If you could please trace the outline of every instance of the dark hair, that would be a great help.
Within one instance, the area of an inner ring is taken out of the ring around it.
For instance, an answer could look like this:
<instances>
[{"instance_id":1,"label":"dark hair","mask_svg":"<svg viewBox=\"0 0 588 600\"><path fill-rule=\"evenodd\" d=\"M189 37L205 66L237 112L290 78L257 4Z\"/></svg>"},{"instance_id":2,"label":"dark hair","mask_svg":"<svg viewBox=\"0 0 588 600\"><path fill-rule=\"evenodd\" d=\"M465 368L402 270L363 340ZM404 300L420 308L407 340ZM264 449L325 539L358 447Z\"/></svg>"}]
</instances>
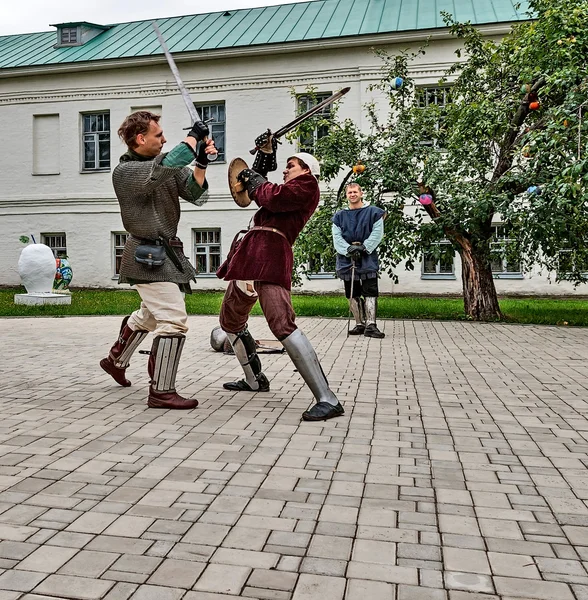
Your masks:
<instances>
[{"instance_id":1,"label":"dark hair","mask_svg":"<svg viewBox=\"0 0 588 600\"><path fill-rule=\"evenodd\" d=\"M303 170L305 169L311 172L311 170L309 166L301 159L295 156L289 158L295 160L296 160L300 166Z\"/></svg>"},{"instance_id":2,"label":"dark hair","mask_svg":"<svg viewBox=\"0 0 588 600\"><path fill-rule=\"evenodd\" d=\"M149 130L151 121L158 123L161 117L160 115L147 111L137 111L126 117L118 130L118 135L121 139L130 149L134 149L137 145L136 140L137 135L142 134L146 134Z\"/></svg>"}]
</instances>

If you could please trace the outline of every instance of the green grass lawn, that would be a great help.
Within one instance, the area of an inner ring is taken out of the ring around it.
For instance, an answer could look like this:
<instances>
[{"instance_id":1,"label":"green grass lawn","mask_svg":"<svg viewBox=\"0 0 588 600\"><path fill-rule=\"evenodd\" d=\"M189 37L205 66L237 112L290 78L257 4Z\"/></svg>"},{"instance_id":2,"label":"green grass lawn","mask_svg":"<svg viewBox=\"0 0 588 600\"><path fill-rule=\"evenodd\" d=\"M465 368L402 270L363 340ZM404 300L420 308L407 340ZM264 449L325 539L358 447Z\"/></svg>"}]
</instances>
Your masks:
<instances>
[{"instance_id":1,"label":"green grass lawn","mask_svg":"<svg viewBox=\"0 0 588 600\"><path fill-rule=\"evenodd\" d=\"M129 314L139 306L139 297L136 292L123 290L72 290L72 304L68 306L41 306L33 307L13 304L14 293L24 293L24 289L0 289L0 317L15 316L119 315ZM503 298L500 303L506 321L515 323L588 326L588 299ZM400 297L386 296L379 299L379 318L465 320L461 298L432 297ZM334 296L316 295L294 295L293 302L297 315L346 318L348 314L348 304L343 295ZM219 312L223 294L218 292L201 292L186 296L188 314L215 315ZM262 314L257 304L251 314Z\"/></svg>"}]
</instances>

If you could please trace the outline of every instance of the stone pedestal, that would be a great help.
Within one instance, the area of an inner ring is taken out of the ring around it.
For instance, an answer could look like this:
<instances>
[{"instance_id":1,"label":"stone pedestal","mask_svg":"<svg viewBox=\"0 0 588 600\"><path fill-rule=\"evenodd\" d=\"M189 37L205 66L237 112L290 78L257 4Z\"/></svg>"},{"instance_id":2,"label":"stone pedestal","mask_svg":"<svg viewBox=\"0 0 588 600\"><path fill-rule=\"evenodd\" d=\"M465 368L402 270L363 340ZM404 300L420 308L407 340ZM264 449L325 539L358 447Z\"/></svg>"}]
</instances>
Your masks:
<instances>
[{"instance_id":1,"label":"stone pedestal","mask_svg":"<svg viewBox=\"0 0 588 600\"><path fill-rule=\"evenodd\" d=\"M71 295L67 294L59 294L48 292L32 292L34 293L19 294L15 294L14 299L14 304L29 305L71 305Z\"/></svg>"}]
</instances>

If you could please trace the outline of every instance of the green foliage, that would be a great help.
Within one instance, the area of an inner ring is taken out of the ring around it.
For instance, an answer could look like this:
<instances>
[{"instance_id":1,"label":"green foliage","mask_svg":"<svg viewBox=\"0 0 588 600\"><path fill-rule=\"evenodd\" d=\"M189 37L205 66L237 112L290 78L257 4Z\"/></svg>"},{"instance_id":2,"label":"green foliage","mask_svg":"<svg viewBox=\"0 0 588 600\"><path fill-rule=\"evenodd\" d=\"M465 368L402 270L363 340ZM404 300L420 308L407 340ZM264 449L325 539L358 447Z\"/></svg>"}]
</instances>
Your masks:
<instances>
[{"instance_id":1,"label":"green foliage","mask_svg":"<svg viewBox=\"0 0 588 600\"><path fill-rule=\"evenodd\" d=\"M484 264L489 264L499 251L506 260L518 259L526 272L535 264L553 273L555 278L584 283L588 269L588 150L587 146L588 120L588 0L529 0L530 10L535 19L515 25L511 33L499 41L484 38L470 23L458 23L447 13L444 21L460 44L456 62L439 82L440 88L450 85L451 101L444 104L417 91L410 64L427 52L427 48L393 54L377 51L382 63L382 80L372 87L374 101L364 107L369 127L360 130L354 123L335 119L329 134L316 142L316 153L324 165L323 176L336 189L343 178L361 183L368 200L386 209L388 216L380 255L385 269L394 277L396 267L402 260L410 270L434 242L447 237L460 253L466 243ZM326 224L341 201L341 187L333 200L326 199L324 208L315 215L301 236L297 256L300 262L305 254L326 249ZM492 220L503 222L515 241L500 245L493 244ZM424 189L433 195L438 213L432 218L418 202L418 196ZM350 170L359 159L368 167L357 177ZM399 75L405 82L399 90L391 90L390 81ZM540 186L542 194L526 193L529 186ZM539 110L529 110L532 100L540 101ZM522 84L529 84L532 94L521 93ZM310 233L311 228L321 232L319 236Z\"/></svg>"},{"instance_id":2,"label":"green foliage","mask_svg":"<svg viewBox=\"0 0 588 600\"><path fill-rule=\"evenodd\" d=\"M31 239L27 236L23 235L19 237L19 241L24 244L28 244L30 240Z\"/></svg>"}]
</instances>

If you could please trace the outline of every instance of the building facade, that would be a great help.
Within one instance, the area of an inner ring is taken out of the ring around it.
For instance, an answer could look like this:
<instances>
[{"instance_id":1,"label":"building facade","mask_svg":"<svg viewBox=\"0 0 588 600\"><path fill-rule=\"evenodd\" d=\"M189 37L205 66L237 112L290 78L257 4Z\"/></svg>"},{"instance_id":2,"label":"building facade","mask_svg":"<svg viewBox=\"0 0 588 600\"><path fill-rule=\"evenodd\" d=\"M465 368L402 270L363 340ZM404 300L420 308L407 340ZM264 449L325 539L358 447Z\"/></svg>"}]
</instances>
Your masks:
<instances>
[{"instance_id":1,"label":"building facade","mask_svg":"<svg viewBox=\"0 0 588 600\"><path fill-rule=\"evenodd\" d=\"M149 23L139 22L109 26L75 23L60 24L54 32L0 37L0 118L5 136L0 188L0 249L7 265L0 276L0 285L18 285L17 261L22 247L19 237L29 236L52 247L56 255L68 255L74 271L75 287L117 287L119 259L126 239L111 181L111 173L125 149L115 133L126 115L141 108L161 114L168 150L183 138L190 119ZM430 88L432 101L443 102L443 93L436 83L455 58L456 42L439 22L426 15L414 19L399 13L381 11L378 20L366 25L371 9L369 0L356 1L358 15L342 14L344 0L319 0L298 4L167 19L159 23L191 96L204 118L213 118L212 132L220 151L220 159L208 167L210 190L207 203L199 208L183 202L179 234L187 254L201 272L194 289L223 289L225 284L213 274L227 253L234 235L249 224L255 208L240 208L232 201L227 184L227 164L236 155L250 161L249 150L255 137L269 127L274 131L293 118L311 86L320 97L348 86L352 89L342 100L338 115L366 126L363 106L371 100L384 106L386 101L368 88L381 78L381 63L372 50L375 46L393 52L420 46L427 37L431 39L427 53L411 65L418 86ZM384 275L380 287L383 293L440 294L461 293L459 258L450 247L442 245L423 257L422 265L413 271L398 269L399 284ZM522 273L516 262L495 261L498 293L572 294L584 291L567 284L553 284L545 274ZM500 37L508 31L513 20L525 18L511 6L506 16L497 16L503 0L494 0L492 15L477 18L485 36ZM319 264L317 274L303 277L302 291L335 292L343 286ZM279 164L298 149L297 143L284 140L278 151ZM480 0L462 0L463 10L489 4ZM509 241L496 222L496 244ZM280 169L269 177L279 183Z\"/></svg>"}]
</instances>

